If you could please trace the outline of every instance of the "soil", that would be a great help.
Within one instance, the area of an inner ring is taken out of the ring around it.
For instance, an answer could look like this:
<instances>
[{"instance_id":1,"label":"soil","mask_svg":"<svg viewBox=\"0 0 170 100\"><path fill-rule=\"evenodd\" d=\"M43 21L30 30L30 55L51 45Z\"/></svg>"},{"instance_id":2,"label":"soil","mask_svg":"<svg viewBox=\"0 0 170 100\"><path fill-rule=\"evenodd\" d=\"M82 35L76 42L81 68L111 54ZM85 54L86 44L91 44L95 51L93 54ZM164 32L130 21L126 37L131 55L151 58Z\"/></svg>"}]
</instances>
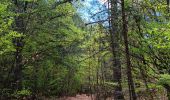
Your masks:
<instances>
[{"instance_id":1,"label":"soil","mask_svg":"<svg viewBox=\"0 0 170 100\"><path fill-rule=\"evenodd\" d=\"M95 100L94 97L95 96L88 96L85 94L80 94L82 95L78 94L74 97L64 97L57 100Z\"/></svg>"}]
</instances>

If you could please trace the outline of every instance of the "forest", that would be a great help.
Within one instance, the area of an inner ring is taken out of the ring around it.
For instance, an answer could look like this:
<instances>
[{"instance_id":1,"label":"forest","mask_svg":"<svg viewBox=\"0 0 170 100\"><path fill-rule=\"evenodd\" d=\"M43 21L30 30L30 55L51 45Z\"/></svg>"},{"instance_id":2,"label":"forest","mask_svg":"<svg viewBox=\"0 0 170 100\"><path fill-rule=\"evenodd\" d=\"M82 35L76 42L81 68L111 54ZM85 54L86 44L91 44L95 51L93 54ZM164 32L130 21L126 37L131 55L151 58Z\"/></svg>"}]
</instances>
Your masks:
<instances>
[{"instance_id":1,"label":"forest","mask_svg":"<svg viewBox=\"0 0 170 100\"><path fill-rule=\"evenodd\" d=\"M170 100L170 0L0 0L0 100Z\"/></svg>"}]
</instances>

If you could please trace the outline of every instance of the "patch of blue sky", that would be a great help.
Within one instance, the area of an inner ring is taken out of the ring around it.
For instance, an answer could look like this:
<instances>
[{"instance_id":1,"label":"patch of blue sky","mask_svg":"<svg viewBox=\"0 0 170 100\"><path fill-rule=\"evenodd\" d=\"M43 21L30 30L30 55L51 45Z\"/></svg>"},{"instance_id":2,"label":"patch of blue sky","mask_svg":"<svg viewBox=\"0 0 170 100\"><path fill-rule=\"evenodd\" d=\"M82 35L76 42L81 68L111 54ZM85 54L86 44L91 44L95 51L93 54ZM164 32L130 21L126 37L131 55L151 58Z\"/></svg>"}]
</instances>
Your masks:
<instances>
[{"instance_id":1,"label":"patch of blue sky","mask_svg":"<svg viewBox=\"0 0 170 100\"><path fill-rule=\"evenodd\" d=\"M81 2L82 6L82 8L81 6L79 10L78 8L78 11L83 19L87 22L92 22L100 20L104 20L107 19L108 16L106 8L107 10L107 7L106 7L98 0L86 0Z\"/></svg>"}]
</instances>

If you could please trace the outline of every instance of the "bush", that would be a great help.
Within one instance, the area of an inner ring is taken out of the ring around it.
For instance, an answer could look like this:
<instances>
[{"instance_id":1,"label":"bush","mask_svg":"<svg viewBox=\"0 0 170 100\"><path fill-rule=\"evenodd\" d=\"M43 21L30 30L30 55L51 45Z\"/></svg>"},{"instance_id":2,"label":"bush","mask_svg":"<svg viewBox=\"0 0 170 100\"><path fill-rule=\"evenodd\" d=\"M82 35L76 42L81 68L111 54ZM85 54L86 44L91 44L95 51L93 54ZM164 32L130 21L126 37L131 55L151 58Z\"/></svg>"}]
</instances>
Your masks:
<instances>
[{"instance_id":1,"label":"bush","mask_svg":"<svg viewBox=\"0 0 170 100\"><path fill-rule=\"evenodd\" d=\"M14 97L18 99L27 98L31 96L32 92L31 91L27 89L22 89L24 90L16 91L13 95Z\"/></svg>"},{"instance_id":2,"label":"bush","mask_svg":"<svg viewBox=\"0 0 170 100\"><path fill-rule=\"evenodd\" d=\"M160 76L160 77L158 81L158 84L164 86L166 83L166 85L170 85L170 75L168 74L163 74L161 75Z\"/></svg>"}]
</instances>

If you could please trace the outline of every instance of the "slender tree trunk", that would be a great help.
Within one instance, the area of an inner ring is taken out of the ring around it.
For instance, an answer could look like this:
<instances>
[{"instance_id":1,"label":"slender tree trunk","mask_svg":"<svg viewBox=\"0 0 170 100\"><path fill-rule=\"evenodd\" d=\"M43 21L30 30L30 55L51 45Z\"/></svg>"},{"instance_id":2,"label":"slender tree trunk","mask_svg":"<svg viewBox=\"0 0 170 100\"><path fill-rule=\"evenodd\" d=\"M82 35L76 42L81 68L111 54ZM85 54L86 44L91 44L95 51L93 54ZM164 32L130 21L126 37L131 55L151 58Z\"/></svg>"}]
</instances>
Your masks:
<instances>
[{"instance_id":1,"label":"slender tree trunk","mask_svg":"<svg viewBox=\"0 0 170 100\"><path fill-rule=\"evenodd\" d=\"M22 83L21 85L22 81L22 57L21 50L17 48L16 50L15 57L15 62L14 75L14 89L18 90L19 88L19 91L22 87Z\"/></svg>"},{"instance_id":2,"label":"slender tree trunk","mask_svg":"<svg viewBox=\"0 0 170 100\"><path fill-rule=\"evenodd\" d=\"M129 92L130 100L137 100L137 97L135 91L134 84L132 76L132 71L130 57L128 43L128 32L127 23L128 25L126 17L125 10L124 0L121 0L122 12L122 20L123 28L122 32L123 34L125 47L126 57L127 71L128 82L129 88Z\"/></svg>"},{"instance_id":3,"label":"slender tree trunk","mask_svg":"<svg viewBox=\"0 0 170 100\"><path fill-rule=\"evenodd\" d=\"M128 25L126 17L125 10L124 0L121 0L122 12L122 17L123 31L122 29L123 34L125 47L126 57L127 72L128 81L129 89L130 100L131 100L132 97L133 100L137 100L137 96L136 96L134 84L132 76L132 69L131 64L129 51L128 42L128 32L127 23Z\"/></svg>"},{"instance_id":4,"label":"slender tree trunk","mask_svg":"<svg viewBox=\"0 0 170 100\"><path fill-rule=\"evenodd\" d=\"M121 78L122 80L121 73L121 68L120 55L119 51L120 53L119 41L118 43L119 39L118 25L117 21L118 21L117 4L117 0L111 0L110 2L111 8L110 6L111 10L111 12L110 16L111 14L110 27L111 25L110 29L111 45L113 57L113 82L117 83L116 87L115 85L114 96L114 100L124 100L124 97L122 91Z\"/></svg>"},{"instance_id":5,"label":"slender tree trunk","mask_svg":"<svg viewBox=\"0 0 170 100\"><path fill-rule=\"evenodd\" d=\"M15 90L20 90L22 87L22 66L23 68L22 59L22 50L24 45L23 38L24 37L17 37L19 38L15 38L13 41L14 44L16 48L15 56L14 71L14 86L13 86ZM25 30L24 17L23 17L19 15L20 16L15 17L14 30L20 33L24 34L25 32ZM26 9L26 1L23 1L13 0L13 2L15 6L15 13L24 13Z\"/></svg>"},{"instance_id":6,"label":"slender tree trunk","mask_svg":"<svg viewBox=\"0 0 170 100\"><path fill-rule=\"evenodd\" d=\"M169 14L169 10L170 6L169 8L170 0L167 0L167 10Z\"/></svg>"},{"instance_id":7,"label":"slender tree trunk","mask_svg":"<svg viewBox=\"0 0 170 100\"><path fill-rule=\"evenodd\" d=\"M99 81L99 75L100 61L101 61L99 56L97 56L97 58L98 62L96 63L98 63L96 67L96 89L97 95L96 96L96 100L100 100L100 94L101 90L100 92ZM99 51L99 48L98 49Z\"/></svg>"}]
</instances>

